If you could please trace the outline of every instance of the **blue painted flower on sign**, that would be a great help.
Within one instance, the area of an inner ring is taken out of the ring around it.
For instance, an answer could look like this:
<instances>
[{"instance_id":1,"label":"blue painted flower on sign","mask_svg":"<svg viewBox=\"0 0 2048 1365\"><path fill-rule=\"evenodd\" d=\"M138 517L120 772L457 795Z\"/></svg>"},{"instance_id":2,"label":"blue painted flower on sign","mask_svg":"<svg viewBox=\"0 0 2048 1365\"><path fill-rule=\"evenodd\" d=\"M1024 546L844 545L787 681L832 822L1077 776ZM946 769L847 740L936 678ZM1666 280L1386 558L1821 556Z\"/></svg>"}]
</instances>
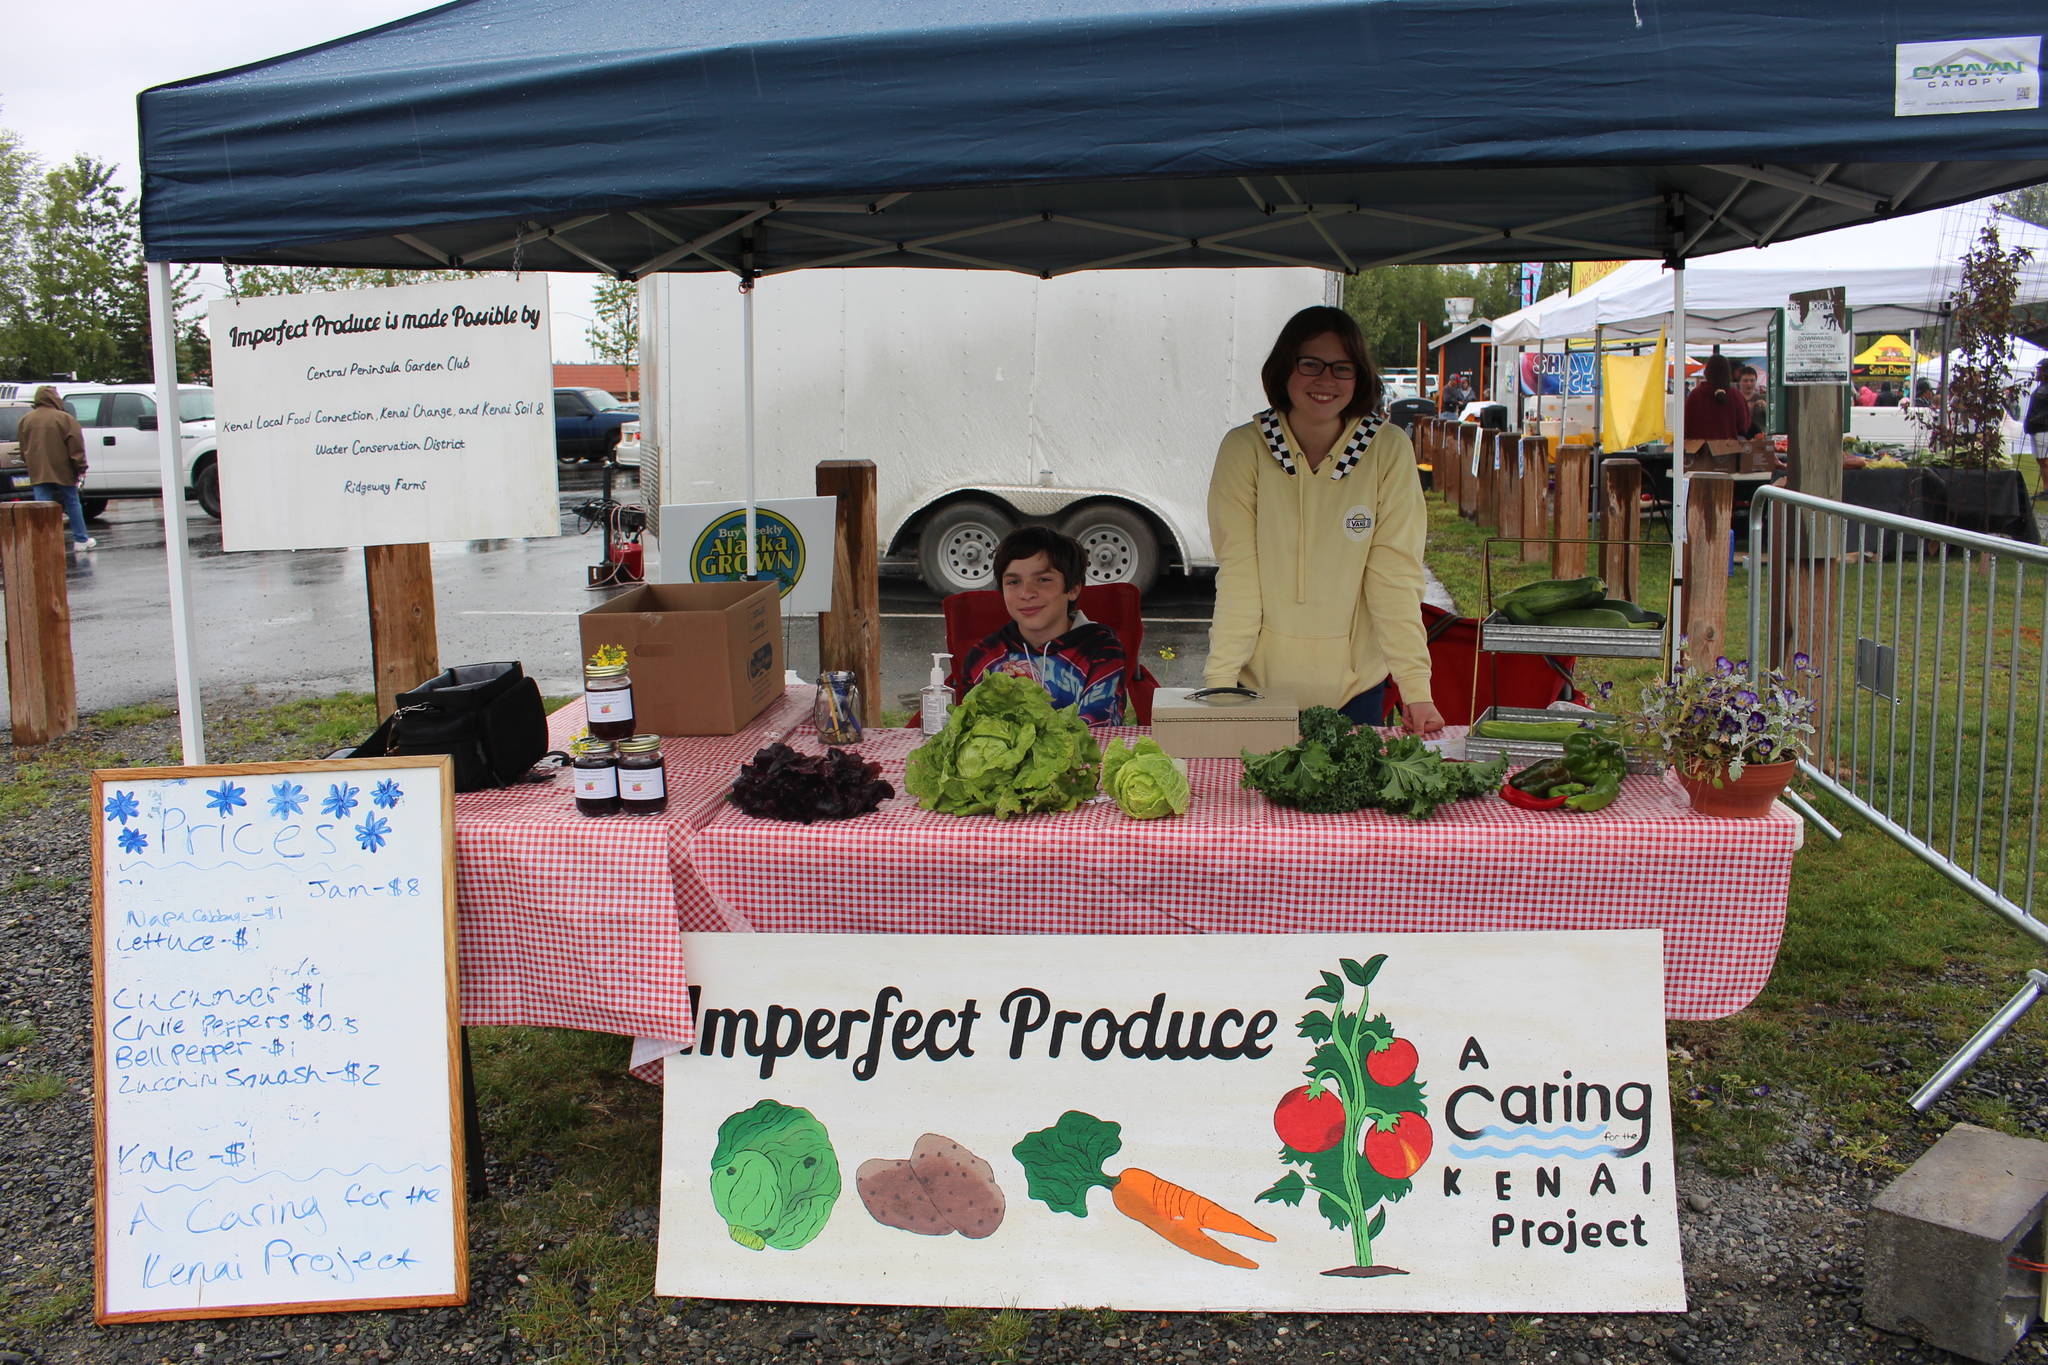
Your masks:
<instances>
[{"instance_id":1,"label":"blue painted flower on sign","mask_svg":"<svg viewBox=\"0 0 2048 1365\"><path fill-rule=\"evenodd\" d=\"M373 813L367 816L366 820L355 827L355 836L360 846L366 851L376 852L384 845L391 831L391 825L381 816Z\"/></svg>"},{"instance_id":2,"label":"blue painted flower on sign","mask_svg":"<svg viewBox=\"0 0 2048 1365\"><path fill-rule=\"evenodd\" d=\"M123 852L132 854L142 852L148 845L147 837L141 830L124 827L118 834L118 843Z\"/></svg>"},{"instance_id":3,"label":"blue painted flower on sign","mask_svg":"<svg viewBox=\"0 0 2048 1365\"><path fill-rule=\"evenodd\" d=\"M271 815L279 820L298 814L303 810L307 795L302 787L288 780L279 781L272 789L269 802Z\"/></svg>"},{"instance_id":4,"label":"blue painted flower on sign","mask_svg":"<svg viewBox=\"0 0 2048 1365\"><path fill-rule=\"evenodd\" d=\"M394 780L386 780L378 783L373 791L372 800L374 805L387 809L394 808L400 801L404 794L398 782Z\"/></svg>"},{"instance_id":5,"label":"blue painted flower on sign","mask_svg":"<svg viewBox=\"0 0 2048 1365\"><path fill-rule=\"evenodd\" d=\"M358 803L359 788L347 783L331 784L329 793L321 805L322 812L337 818L345 817L351 813Z\"/></svg>"},{"instance_id":6,"label":"blue painted flower on sign","mask_svg":"<svg viewBox=\"0 0 2048 1365\"><path fill-rule=\"evenodd\" d=\"M116 790L106 800L104 807L106 818L111 821L117 821L125 826L129 819L139 817L139 803L132 792Z\"/></svg>"},{"instance_id":7,"label":"blue painted flower on sign","mask_svg":"<svg viewBox=\"0 0 2048 1365\"><path fill-rule=\"evenodd\" d=\"M236 808L246 805L245 793L246 789L224 779L219 787L207 791L206 806L223 816L231 815Z\"/></svg>"}]
</instances>

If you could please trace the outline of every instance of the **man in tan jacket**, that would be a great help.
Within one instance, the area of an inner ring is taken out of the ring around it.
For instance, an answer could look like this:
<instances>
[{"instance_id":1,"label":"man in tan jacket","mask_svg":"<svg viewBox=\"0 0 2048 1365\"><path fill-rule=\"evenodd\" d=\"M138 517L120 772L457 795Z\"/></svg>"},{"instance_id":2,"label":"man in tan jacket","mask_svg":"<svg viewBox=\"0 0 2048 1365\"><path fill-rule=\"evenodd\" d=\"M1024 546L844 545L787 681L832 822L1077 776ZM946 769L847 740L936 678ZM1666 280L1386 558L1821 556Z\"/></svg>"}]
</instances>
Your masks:
<instances>
[{"instance_id":1,"label":"man in tan jacket","mask_svg":"<svg viewBox=\"0 0 2048 1365\"><path fill-rule=\"evenodd\" d=\"M87 469L84 438L78 420L64 407L55 388L45 385L36 390L31 411L21 418L17 433L22 458L28 467L34 500L59 504L65 511L74 543L78 549L92 550L98 542L88 534L79 494Z\"/></svg>"}]
</instances>

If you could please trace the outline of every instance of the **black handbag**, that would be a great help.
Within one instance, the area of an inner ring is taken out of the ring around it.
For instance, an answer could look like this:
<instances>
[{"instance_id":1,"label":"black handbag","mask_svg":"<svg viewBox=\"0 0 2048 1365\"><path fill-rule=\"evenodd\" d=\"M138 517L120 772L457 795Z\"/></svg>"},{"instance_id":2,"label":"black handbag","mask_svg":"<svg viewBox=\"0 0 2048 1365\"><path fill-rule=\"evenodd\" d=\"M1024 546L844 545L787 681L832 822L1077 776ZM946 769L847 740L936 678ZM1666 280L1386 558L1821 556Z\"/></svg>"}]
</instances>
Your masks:
<instances>
[{"instance_id":1,"label":"black handbag","mask_svg":"<svg viewBox=\"0 0 2048 1365\"><path fill-rule=\"evenodd\" d=\"M396 708L351 755L358 758L443 754L452 756L456 792L467 792L502 786L521 779L547 751L547 723L539 688L517 661L452 667L397 697Z\"/></svg>"}]
</instances>

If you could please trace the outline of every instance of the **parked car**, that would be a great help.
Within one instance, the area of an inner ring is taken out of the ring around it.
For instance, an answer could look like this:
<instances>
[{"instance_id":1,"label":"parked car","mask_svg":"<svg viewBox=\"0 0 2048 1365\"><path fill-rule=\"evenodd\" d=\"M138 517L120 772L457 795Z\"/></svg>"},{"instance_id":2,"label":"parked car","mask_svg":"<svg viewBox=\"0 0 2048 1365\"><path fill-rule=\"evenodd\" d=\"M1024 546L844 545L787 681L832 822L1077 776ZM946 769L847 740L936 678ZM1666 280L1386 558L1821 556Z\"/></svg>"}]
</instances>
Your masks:
<instances>
[{"instance_id":1,"label":"parked car","mask_svg":"<svg viewBox=\"0 0 2048 1365\"><path fill-rule=\"evenodd\" d=\"M557 459L596 461L621 444L623 428L630 423L637 424L638 416L637 405L630 409L606 390L595 388L555 388Z\"/></svg>"},{"instance_id":2,"label":"parked car","mask_svg":"<svg viewBox=\"0 0 2048 1365\"><path fill-rule=\"evenodd\" d=\"M32 407L29 402L0 402L0 500L20 500L32 496L26 465L20 457L17 429L20 419Z\"/></svg>"},{"instance_id":3,"label":"parked car","mask_svg":"<svg viewBox=\"0 0 2048 1365\"><path fill-rule=\"evenodd\" d=\"M65 384L57 385L65 407L77 417L84 432L89 470L80 502L87 518L99 517L113 498L157 498L162 492L155 385L143 384ZM179 387L185 497L196 498L205 514L219 518L214 396L210 386ZM31 398L38 384L0 385L0 404L13 405Z\"/></svg>"}]
</instances>

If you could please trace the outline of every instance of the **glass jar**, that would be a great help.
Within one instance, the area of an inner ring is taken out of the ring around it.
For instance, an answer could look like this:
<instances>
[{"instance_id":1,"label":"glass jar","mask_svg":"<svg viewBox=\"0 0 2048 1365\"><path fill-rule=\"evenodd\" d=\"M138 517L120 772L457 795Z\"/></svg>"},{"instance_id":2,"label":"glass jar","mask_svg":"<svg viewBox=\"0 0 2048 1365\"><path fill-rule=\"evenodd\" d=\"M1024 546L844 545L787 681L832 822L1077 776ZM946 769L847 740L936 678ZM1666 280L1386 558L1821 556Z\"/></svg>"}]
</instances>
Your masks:
<instances>
[{"instance_id":1,"label":"glass jar","mask_svg":"<svg viewBox=\"0 0 2048 1365\"><path fill-rule=\"evenodd\" d=\"M589 665L585 670L585 698L586 722L592 738L610 742L627 738L635 733L632 683L625 664Z\"/></svg>"},{"instance_id":2,"label":"glass jar","mask_svg":"<svg viewBox=\"0 0 2048 1365\"><path fill-rule=\"evenodd\" d=\"M592 738L576 741L571 747L576 809L584 816L604 816L618 812L620 808L617 756L611 743Z\"/></svg>"},{"instance_id":3,"label":"glass jar","mask_svg":"<svg viewBox=\"0 0 2048 1365\"><path fill-rule=\"evenodd\" d=\"M830 745L853 745L862 742L861 699L852 671L828 671L819 675L812 722L820 740Z\"/></svg>"},{"instance_id":4,"label":"glass jar","mask_svg":"<svg viewBox=\"0 0 2048 1365\"><path fill-rule=\"evenodd\" d=\"M668 800L665 785L665 766L660 737L652 734L638 734L618 742L618 787L621 810L634 814L655 814L666 810Z\"/></svg>"}]
</instances>

